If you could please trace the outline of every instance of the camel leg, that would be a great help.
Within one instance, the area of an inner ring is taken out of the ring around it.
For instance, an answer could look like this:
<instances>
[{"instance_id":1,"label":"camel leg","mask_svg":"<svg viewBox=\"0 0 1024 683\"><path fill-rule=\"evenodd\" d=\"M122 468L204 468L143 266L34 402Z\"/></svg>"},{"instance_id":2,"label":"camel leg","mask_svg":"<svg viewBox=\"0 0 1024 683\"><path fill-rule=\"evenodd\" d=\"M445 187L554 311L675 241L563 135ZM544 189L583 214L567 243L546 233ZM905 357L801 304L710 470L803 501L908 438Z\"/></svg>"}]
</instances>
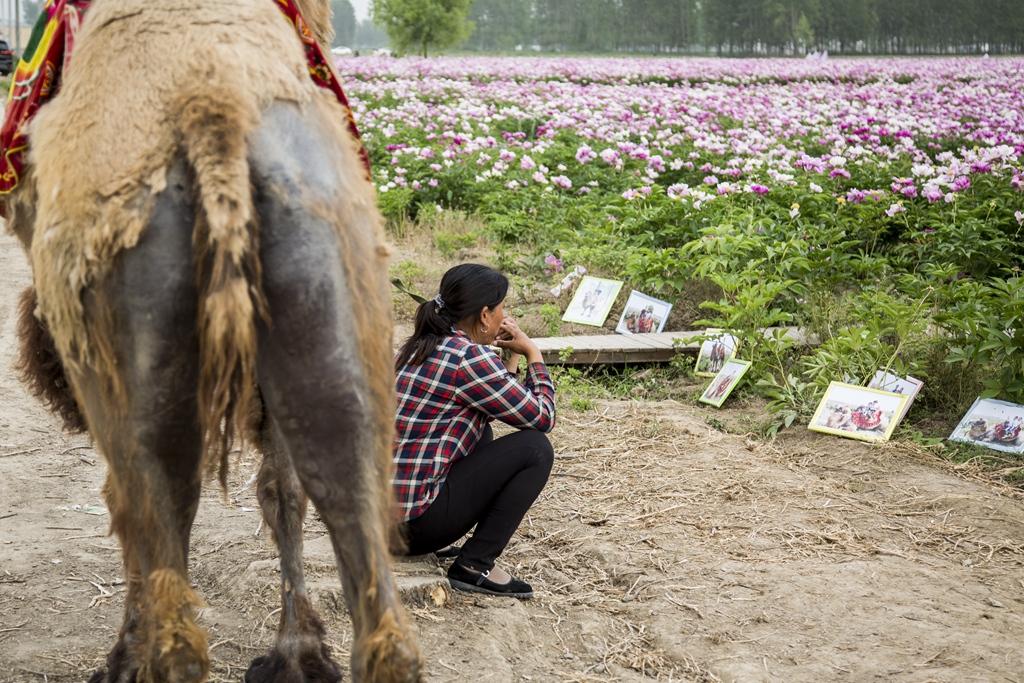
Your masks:
<instances>
[{"instance_id":1,"label":"camel leg","mask_svg":"<svg viewBox=\"0 0 1024 683\"><path fill-rule=\"evenodd\" d=\"M270 107L251 142L250 162L257 191L264 292L272 322L260 328L257 373L268 411L278 428L301 483L329 530L355 633L350 669L356 681L414 681L420 678L419 653L404 616L391 568L387 534L392 515L389 477L393 423L393 385L389 299L385 264L378 246L372 198L357 167L339 172L329 132L313 113L283 104Z\"/></svg>"},{"instance_id":2,"label":"camel leg","mask_svg":"<svg viewBox=\"0 0 1024 683\"><path fill-rule=\"evenodd\" d=\"M262 427L260 440L263 459L257 482L257 494L265 523L271 530L280 555L282 603L278 632L274 647L269 654L255 659L245 676L245 683L259 683L267 681L311 681L333 683L341 680L341 672L324 641L325 630L311 605L306 589L302 560L303 528L307 500L275 425L267 416Z\"/></svg>"},{"instance_id":3,"label":"camel leg","mask_svg":"<svg viewBox=\"0 0 1024 683\"><path fill-rule=\"evenodd\" d=\"M128 590L124 622L118 642L109 655L106 669L97 673L92 680L122 683L135 680L181 683L205 680L209 668L205 636L193 621L193 608L199 603L187 580L189 534L198 504L201 481L201 435L197 417L198 339L196 331L196 289L192 261L191 233L193 224L184 167L180 164L172 171L168 188L159 196L153 217L137 246L120 254L106 278L84 294L86 317L96 330L105 330L123 387L121 400L113 399L108 384L90 368L71 374L91 431L110 466L105 491L112 527L121 542Z\"/></svg>"}]
</instances>

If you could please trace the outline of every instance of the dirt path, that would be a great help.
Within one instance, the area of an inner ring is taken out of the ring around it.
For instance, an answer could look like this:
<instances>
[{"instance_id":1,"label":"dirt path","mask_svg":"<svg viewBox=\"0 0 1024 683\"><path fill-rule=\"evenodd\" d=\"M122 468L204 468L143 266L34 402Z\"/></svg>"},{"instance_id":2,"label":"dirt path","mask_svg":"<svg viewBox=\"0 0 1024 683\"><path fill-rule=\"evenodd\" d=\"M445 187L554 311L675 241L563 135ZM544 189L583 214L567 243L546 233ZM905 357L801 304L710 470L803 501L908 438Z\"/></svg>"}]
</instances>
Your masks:
<instances>
[{"instance_id":1,"label":"dirt path","mask_svg":"<svg viewBox=\"0 0 1024 683\"><path fill-rule=\"evenodd\" d=\"M439 594L441 568L427 561L401 563L398 572L426 589L407 592L433 680L771 680L1024 681L1024 503L979 483L958 478L902 447L875 448L796 430L772 447L709 428L704 410L679 403L602 402L592 412L564 412L554 438L558 457L550 485L506 555L511 565L539 589L539 598L525 603ZM105 535L107 519L100 494L105 465L86 440L59 435L55 421L27 397L10 372L14 346L12 307L29 274L24 259L12 238L0 237L0 626L0 681L80 681L99 665L119 626L122 591L117 543ZM248 661L270 644L277 606L274 551L268 539L256 535L259 517L250 481L257 462L245 457L234 466L226 499L212 486L206 491L193 540L192 578L208 603L201 620L210 633L217 681L238 681ZM349 630L320 524L313 520L307 530L313 590L340 658L347 656Z\"/></svg>"}]
</instances>

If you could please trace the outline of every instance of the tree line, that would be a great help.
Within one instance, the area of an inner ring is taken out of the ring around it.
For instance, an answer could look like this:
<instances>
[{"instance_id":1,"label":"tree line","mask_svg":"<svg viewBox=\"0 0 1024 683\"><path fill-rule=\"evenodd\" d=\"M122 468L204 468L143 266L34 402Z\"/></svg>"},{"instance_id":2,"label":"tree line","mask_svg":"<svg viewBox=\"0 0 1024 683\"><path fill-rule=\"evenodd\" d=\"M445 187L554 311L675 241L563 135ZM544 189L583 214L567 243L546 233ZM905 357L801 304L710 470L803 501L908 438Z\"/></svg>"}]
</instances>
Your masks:
<instances>
[{"instance_id":1,"label":"tree line","mask_svg":"<svg viewBox=\"0 0 1024 683\"><path fill-rule=\"evenodd\" d=\"M590 52L704 53L735 55L782 55L821 51L844 54L1000 54L1024 52L1024 0L475 0L468 17L475 27L464 47L475 50L533 49Z\"/></svg>"},{"instance_id":2,"label":"tree line","mask_svg":"<svg viewBox=\"0 0 1024 683\"><path fill-rule=\"evenodd\" d=\"M359 48L378 48L390 44L401 51L425 54L428 49L458 48L474 51L541 51L745 55L795 55L824 50L832 54L997 54L1024 53L1024 0L373 0L373 17L358 22L350 0L331 0L334 13L335 44ZM23 19L31 26L39 13L44 0L22 0Z\"/></svg>"}]
</instances>

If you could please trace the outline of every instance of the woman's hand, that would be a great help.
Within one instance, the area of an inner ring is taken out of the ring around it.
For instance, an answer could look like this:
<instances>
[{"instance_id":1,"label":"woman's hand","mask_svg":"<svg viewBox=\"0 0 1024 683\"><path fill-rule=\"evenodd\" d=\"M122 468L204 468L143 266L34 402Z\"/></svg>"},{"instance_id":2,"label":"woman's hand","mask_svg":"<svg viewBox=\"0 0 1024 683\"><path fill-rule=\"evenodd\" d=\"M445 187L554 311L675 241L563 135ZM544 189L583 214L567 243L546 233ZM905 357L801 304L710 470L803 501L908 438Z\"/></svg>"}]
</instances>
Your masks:
<instances>
[{"instance_id":1,"label":"woman's hand","mask_svg":"<svg viewBox=\"0 0 1024 683\"><path fill-rule=\"evenodd\" d=\"M542 363L543 359L537 346L519 327L513 318L507 317L502 321L495 343L498 347L512 351L513 353L526 355L528 363Z\"/></svg>"}]
</instances>

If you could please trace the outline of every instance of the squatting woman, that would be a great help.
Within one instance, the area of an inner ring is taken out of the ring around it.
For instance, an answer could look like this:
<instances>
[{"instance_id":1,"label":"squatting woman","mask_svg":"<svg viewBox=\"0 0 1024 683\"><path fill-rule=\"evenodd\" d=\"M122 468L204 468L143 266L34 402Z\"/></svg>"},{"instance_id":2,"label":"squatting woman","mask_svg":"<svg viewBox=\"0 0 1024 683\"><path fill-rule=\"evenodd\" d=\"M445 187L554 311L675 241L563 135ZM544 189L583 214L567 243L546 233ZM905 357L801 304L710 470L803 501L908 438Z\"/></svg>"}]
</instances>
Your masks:
<instances>
[{"instance_id":1,"label":"squatting woman","mask_svg":"<svg viewBox=\"0 0 1024 683\"><path fill-rule=\"evenodd\" d=\"M555 423L554 387L536 345L503 310L509 282L504 275L484 265L464 264L452 268L443 276L437 297L420 305L416 315L414 333L403 345L396 359L398 405L394 487L404 518L404 529L410 555L443 550L476 527L449 567L448 578L454 589L523 598L532 597L532 587L496 566L496 561L546 483L553 461L553 450L546 435ZM515 433L494 439L489 422L496 419L518 429ZM528 364L524 381L517 380L518 365L524 355ZM489 347L493 344L511 353L505 362Z\"/></svg>"}]
</instances>

